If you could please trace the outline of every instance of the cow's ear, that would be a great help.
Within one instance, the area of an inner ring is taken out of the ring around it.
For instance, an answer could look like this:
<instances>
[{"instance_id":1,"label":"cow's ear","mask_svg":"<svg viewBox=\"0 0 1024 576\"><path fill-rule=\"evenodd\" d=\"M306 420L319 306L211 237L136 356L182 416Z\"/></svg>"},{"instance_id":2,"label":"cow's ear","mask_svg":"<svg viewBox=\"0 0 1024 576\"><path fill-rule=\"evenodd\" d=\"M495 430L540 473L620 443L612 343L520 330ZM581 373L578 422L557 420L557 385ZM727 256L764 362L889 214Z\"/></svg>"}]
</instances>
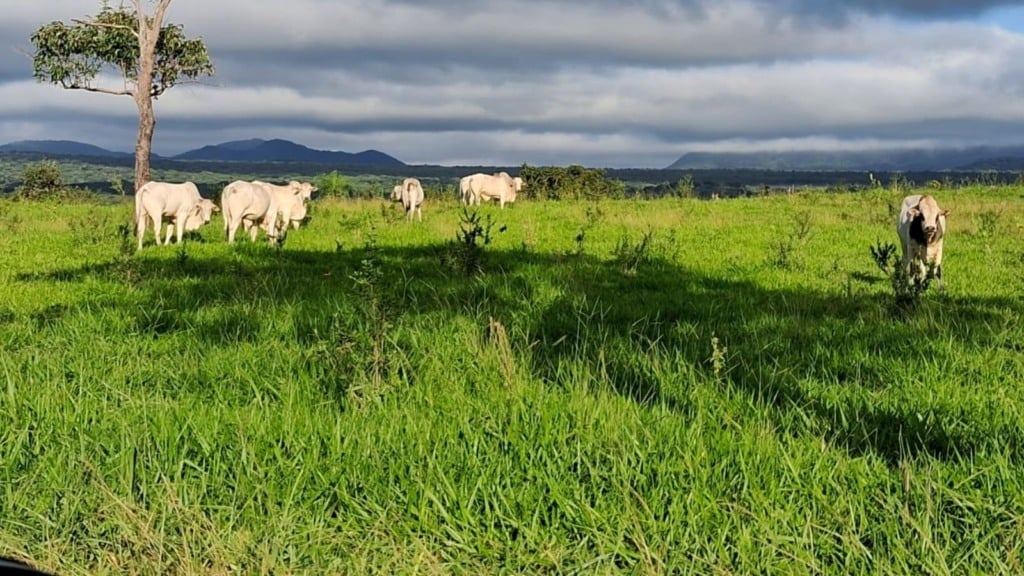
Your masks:
<instances>
[{"instance_id":1,"label":"cow's ear","mask_svg":"<svg viewBox=\"0 0 1024 576\"><path fill-rule=\"evenodd\" d=\"M909 210L909 214L912 218L916 218L920 215L920 211L918 207L914 207Z\"/></svg>"},{"instance_id":2,"label":"cow's ear","mask_svg":"<svg viewBox=\"0 0 1024 576\"><path fill-rule=\"evenodd\" d=\"M216 213L221 211L221 210L215 203L212 207L212 212Z\"/></svg>"},{"instance_id":3,"label":"cow's ear","mask_svg":"<svg viewBox=\"0 0 1024 576\"><path fill-rule=\"evenodd\" d=\"M940 212L941 217L942 216L945 216L949 214L950 211L947 209L945 209Z\"/></svg>"},{"instance_id":4,"label":"cow's ear","mask_svg":"<svg viewBox=\"0 0 1024 576\"><path fill-rule=\"evenodd\" d=\"M200 204L196 204L193 208L190 213L190 215L197 216L201 216L202 212L202 207Z\"/></svg>"}]
</instances>

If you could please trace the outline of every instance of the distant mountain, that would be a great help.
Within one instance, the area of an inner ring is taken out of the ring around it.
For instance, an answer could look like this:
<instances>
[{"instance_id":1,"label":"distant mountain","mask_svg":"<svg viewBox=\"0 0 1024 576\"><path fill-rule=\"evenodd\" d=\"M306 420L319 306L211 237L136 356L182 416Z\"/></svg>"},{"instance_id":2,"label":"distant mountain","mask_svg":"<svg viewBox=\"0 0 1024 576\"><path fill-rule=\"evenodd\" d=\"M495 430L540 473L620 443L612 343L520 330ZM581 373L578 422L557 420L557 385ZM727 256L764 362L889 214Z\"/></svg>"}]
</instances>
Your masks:
<instances>
[{"instance_id":1,"label":"distant mountain","mask_svg":"<svg viewBox=\"0 0 1024 576\"><path fill-rule=\"evenodd\" d=\"M1000 156L983 159L964 165L961 169L971 171L978 171L989 170L1014 172L1019 171L1024 171L1024 155L1016 156Z\"/></svg>"},{"instance_id":2,"label":"distant mountain","mask_svg":"<svg viewBox=\"0 0 1024 576\"><path fill-rule=\"evenodd\" d=\"M1007 169L1008 165L1024 166L1024 146L985 147L862 151L851 152L801 151L734 153L694 152L685 154L667 168L675 170L714 169L742 169L796 171L806 170L879 171L937 171L960 170Z\"/></svg>"},{"instance_id":3,"label":"distant mountain","mask_svg":"<svg viewBox=\"0 0 1024 576\"><path fill-rule=\"evenodd\" d=\"M0 152L31 152L51 155L70 156L122 157L131 156L129 153L117 152L81 142L64 140L23 140L0 145Z\"/></svg>"},{"instance_id":4,"label":"distant mountain","mask_svg":"<svg viewBox=\"0 0 1024 576\"><path fill-rule=\"evenodd\" d=\"M296 162L343 165L394 166L406 165L396 158L375 150L368 150L357 153L317 150L287 140L277 139L268 140L251 139L227 142L215 145L209 145L174 156L174 160L205 161L261 162Z\"/></svg>"}]
</instances>

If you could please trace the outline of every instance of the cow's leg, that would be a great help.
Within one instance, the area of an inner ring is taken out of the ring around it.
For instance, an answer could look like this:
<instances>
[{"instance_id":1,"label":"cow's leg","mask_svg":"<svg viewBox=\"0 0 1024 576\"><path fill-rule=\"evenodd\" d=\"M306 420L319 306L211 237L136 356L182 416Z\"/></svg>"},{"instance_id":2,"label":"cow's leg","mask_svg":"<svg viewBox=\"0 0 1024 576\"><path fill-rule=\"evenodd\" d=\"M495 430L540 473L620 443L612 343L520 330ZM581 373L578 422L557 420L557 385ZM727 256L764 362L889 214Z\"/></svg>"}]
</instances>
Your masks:
<instances>
[{"instance_id":1,"label":"cow's leg","mask_svg":"<svg viewBox=\"0 0 1024 576\"><path fill-rule=\"evenodd\" d=\"M160 246L161 242L162 222L162 214L158 213L151 216L153 223L154 228L155 244Z\"/></svg>"},{"instance_id":2,"label":"cow's leg","mask_svg":"<svg viewBox=\"0 0 1024 576\"><path fill-rule=\"evenodd\" d=\"M288 210L280 210L276 212L273 224L274 236L274 242L279 244L284 242L288 231L288 226L291 219L291 212L289 208Z\"/></svg>"},{"instance_id":3,"label":"cow's leg","mask_svg":"<svg viewBox=\"0 0 1024 576\"><path fill-rule=\"evenodd\" d=\"M245 230L248 234L251 242L255 242L257 238L258 232L259 227L255 221L249 220L243 220L243 226Z\"/></svg>"},{"instance_id":4,"label":"cow's leg","mask_svg":"<svg viewBox=\"0 0 1024 576\"><path fill-rule=\"evenodd\" d=\"M168 225L166 232L165 241L164 240L165 245L170 245L171 240L173 231L172 225Z\"/></svg>"},{"instance_id":5,"label":"cow's leg","mask_svg":"<svg viewBox=\"0 0 1024 576\"><path fill-rule=\"evenodd\" d=\"M278 243L277 224L277 210L273 209L267 216L265 222L266 226L265 231L268 237L268 244L274 245Z\"/></svg>"},{"instance_id":6,"label":"cow's leg","mask_svg":"<svg viewBox=\"0 0 1024 576\"><path fill-rule=\"evenodd\" d=\"M226 225L227 239L228 243L233 243L240 223L238 219L234 217L232 217L230 222Z\"/></svg>"},{"instance_id":7,"label":"cow's leg","mask_svg":"<svg viewBox=\"0 0 1024 576\"><path fill-rule=\"evenodd\" d=\"M177 244L181 244L183 239L184 225L186 220L188 216L188 212L180 212L175 220L175 235Z\"/></svg>"},{"instance_id":8,"label":"cow's leg","mask_svg":"<svg viewBox=\"0 0 1024 576\"><path fill-rule=\"evenodd\" d=\"M143 239L146 229L146 221L147 215L143 213L139 215L136 224L136 232L138 243L138 249L141 250L143 246Z\"/></svg>"}]
</instances>

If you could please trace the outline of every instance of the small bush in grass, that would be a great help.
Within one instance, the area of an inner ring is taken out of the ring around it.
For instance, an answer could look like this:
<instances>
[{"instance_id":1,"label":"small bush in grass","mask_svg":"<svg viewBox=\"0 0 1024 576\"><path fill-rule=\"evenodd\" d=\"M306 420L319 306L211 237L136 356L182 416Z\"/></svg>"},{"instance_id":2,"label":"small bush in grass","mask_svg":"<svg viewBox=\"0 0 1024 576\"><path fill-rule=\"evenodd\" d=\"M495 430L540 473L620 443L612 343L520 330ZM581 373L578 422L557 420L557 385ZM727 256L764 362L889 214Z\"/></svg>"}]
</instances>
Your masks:
<instances>
[{"instance_id":1,"label":"small bush in grass","mask_svg":"<svg viewBox=\"0 0 1024 576\"><path fill-rule=\"evenodd\" d=\"M901 265L895 267L890 279L894 294L896 307L903 309L910 309L917 305L921 297L929 288L933 279L935 279L935 262L928 262L924 278L920 279L907 273L906 269Z\"/></svg>"},{"instance_id":2,"label":"small bush in grass","mask_svg":"<svg viewBox=\"0 0 1024 576\"><path fill-rule=\"evenodd\" d=\"M16 189L14 197L20 200L42 200L58 198L65 194L66 190L59 164L52 160L43 160L26 166L23 172L20 186Z\"/></svg>"},{"instance_id":3,"label":"small bush in grass","mask_svg":"<svg viewBox=\"0 0 1024 576\"><path fill-rule=\"evenodd\" d=\"M385 349L393 322L394 310L394 302L384 283L384 272L378 253L375 234L371 232L365 245L365 253L357 270L350 275L361 303L363 327L356 339L357 347L365 354L362 359L369 376L372 390L363 390L363 397L367 392L380 393L388 368L388 363ZM361 388L349 389L349 393L358 393Z\"/></svg>"},{"instance_id":4,"label":"small bush in grass","mask_svg":"<svg viewBox=\"0 0 1024 576\"><path fill-rule=\"evenodd\" d=\"M809 211L798 212L793 217L793 228L785 239L774 242L770 245L771 253L768 260L771 265L779 269L788 270L800 264L795 255L796 248L798 243L806 243L811 231L811 216Z\"/></svg>"},{"instance_id":5,"label":"small bush in grass","mask_svg":"<svg viewBox=\"0 0 1024 576\"><path fill-rule=\"evenodd\" d=\"M483 219L478 212L463 208L460 218L460 224L454 241L449 242L441 256L441 261L443 265L469 275L482 272L483 268L482 264L484 248L491 240L491 234L494 224L491 214L487 214ZM505 231L503 225L499 231Z\"/></svg>"},{"instance_id":6,"label":"small bush in grass","mask_svg":"<svg viewBox=\"0 0 1024 576\"><path fill-rule=\"evenodd\" d=\"M674 189L674 193L677 198L694 198L695 186L692 174L688 173L678 180Z\"/></svg>"},{"instance_id":7,"label":"small bush in grass","mask_svg":"<svg viewBox=\"0 0 1024 576\"><path fill-rule=\"evenodd\" d=\"M896 246L892 243L883 244L880 240L874 245L869 248L871 254L874 261L877 266L884 274L888 275L892 273L895 266L895 258Z\"/></svg>"},{"instance_id":8,"label":"small bush in grass","mask_svg":"<svg viewBox=\"0 0 1024 576\"><path fill-rule=\"evenodd\" d=\"M925 278L919 279L909 274L896 254L896 246L892 243L884 243L877 241L875 245L869 247L872 258L879 270L888 276L893 292L894 304L898 309L905 310L912 308L917 304L923 294L927 291L935 277L935 262L928 262Z\"/></svg>"},{"instance_id":9,"label":"small bush in grass","mask_svg":"<svg viewBox=\"0 0 1024 576\"><path fill-rule=\"evenodd\" d=\"M634 242L628 235L624 235L619 239L613 252L616 261L621 267L623 274L630 276L635 276L640 266L651 261L651 256L650 252L654 235L653 231L649 230L642 235L640 239Z\"/></svg>"}]
</instances>

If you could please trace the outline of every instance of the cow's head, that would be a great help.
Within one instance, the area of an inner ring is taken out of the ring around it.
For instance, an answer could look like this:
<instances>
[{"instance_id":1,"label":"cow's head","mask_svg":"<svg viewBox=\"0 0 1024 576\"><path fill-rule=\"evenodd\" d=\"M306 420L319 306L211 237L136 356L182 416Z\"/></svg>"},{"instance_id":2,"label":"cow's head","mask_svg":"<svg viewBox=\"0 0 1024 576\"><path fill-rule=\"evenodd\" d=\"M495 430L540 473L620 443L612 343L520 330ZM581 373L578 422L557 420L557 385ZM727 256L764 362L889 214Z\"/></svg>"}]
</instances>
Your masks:
<instances>
[{"instance_id":1,"label":"cow's head","mask_svg":"<svg viewBox=\"0 0 1024 576\"><path fill-rule=\"evenodd\" d=\"M288 185L291 189L297 191L306 201L311 200L312 194L319 190L316 186L309 182L302 182L291 180Z\"/></svg>"},{"instance_id":2,"label":"cow's head","mask_svg":"<svg viewBox=\"0 0 1024 576\"><path fill-rule=\"evenodd\" d=\"M305 188L292 186L292 195L287 195L280 209L284 212L288 214L288 221L279 221L278 226L284 230L290 223L297 229L299 224L307 215L307 204L308 196Z\"/></svg>"},{"instance_id":3,"label":"cow's head","mask_svg":"<svg viewBox=\"0 0 1024 576\"><path fill-rule=\"evenodd\" d=\"M910 209L910 214L912 221L911 228L920 227L925 243L932 243L937 237L942 227L944 227L944 218L949 212L949 210L940 209L935 199L929 195L925 195L920 198L918 205Z\"/></svg>"},{"instance_id":4,"label":"cow's head","mask_svg":"<svg viewBox=\"0 0 1024 576\"><path fill-rule=\"evenodd\" d=\"M524 182L522 178L517 176L512 179L513 183L512 190L511 200L515 201L518 193L522 190L524 186Z\"/></svg>"},{"instance_id":5,"label":"cow's head","mask_svg":"<svg viewBox=\"0 0 1024 576\"><path fill-rule=\"evenodd\" d=\"M220 211L219 207L212 201L208 199L201 199L193 208L186 220L184 227L185 231L193 231L210 222L213 213Z\"/></svg>"}]
</instances>

